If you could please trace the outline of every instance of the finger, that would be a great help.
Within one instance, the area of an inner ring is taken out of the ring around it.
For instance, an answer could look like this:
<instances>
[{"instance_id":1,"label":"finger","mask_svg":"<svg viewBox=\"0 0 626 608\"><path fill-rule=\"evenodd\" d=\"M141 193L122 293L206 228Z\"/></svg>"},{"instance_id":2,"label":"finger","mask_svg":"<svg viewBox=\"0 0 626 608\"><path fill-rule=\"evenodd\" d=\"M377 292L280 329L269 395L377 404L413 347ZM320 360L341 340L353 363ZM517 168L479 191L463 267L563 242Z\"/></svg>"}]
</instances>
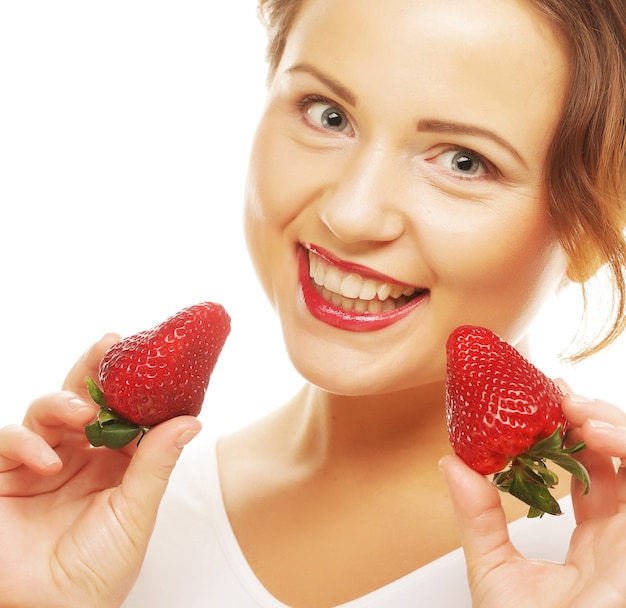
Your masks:
<instances>
[{"instance_id":1,"label":"finger","mask_svg":"<svg viewBox=\"0 0 626 608\"><path fill-rule=\"evenodd\" d=\"M50 475L57 473L62 467L61 459L47 443L44 439L26 427L18 425L11 425L0 429L0 472L5 472L23 465L41 474Z\"/></svg>"},{"instance_id":2,"label":"finger","mask_svg":"<svg viewBox=\"0 0 626 608\"><path fill-rule=\"evenodd\" d=\"M120 336L117 334L110 333L94 344L86 351L74 365L66 377L62 387L65 390L72 391L80 395L85 399L88 399L88 394L85 383L85 377L91 377L97 380L98 374L99 364L106 351L114 344L120 340Z\"/></svg>"},{"instance_id":3,"label":"finger","mask_svg":"<svg viewBox=\"0 0 626 608\"><path fill-rule=\"evenodd\" d=\"M626 458L626 426L616 426L603 420L586 420L583 424L581 430L581 436L590 449L600 453L620 459Z\"/></svg>"},{"instance_id":4,"label":"finger","mask_svg":"<svg viewBox=\"0 0 626 608\"><path fill-rule=\"evenodd\" d=\"M68 430L82 430L85 425L95 419L99 408L95 403L81 399L74 393L66 391L62 391L43 396L33 401L26 413L23 424L35 433L41 436L50 446L55 447L60 443Z\"/></svg>"},{"instance_id":5,"label":"finger","mask_svg":"<svg viewBox=\"0 0 626 608\"><path fill-rule=\"evenodd\" d=\"M467 467L458 457L449 455L441 459L439 465L448 484L450 495L458 524L461 543L465 554L470 581L479 581L484 574L513 557L519 555L511 543L508 532L505 514L497 490L489 480Z\"/></svg>"},{"instance_id":6,"label":"finger","mask_svg":"<svg viewBox=\"0 0 626 608\"><path fill-rule=\"evenodd\" d=\"M626 512L626 464L620 464L616 476L618 508L618 511L622 512Z\"/></svg>"},{"instance_id":7,"label":"finger","mask_svg":"<svg viewBox=\"0 0 626 608\"><path fill-rule=\"evenodd\" d=\"M618 512L618 494L614 462L611 456L594 450L589 445L575 456L588 471L591 482L590 490L587 494L583 494L583 484L577 479L572 479L572 497L576 519L578 525L593 518L610 517Z\"/></svg>"},{"instance_id":8,"label":"finger","mask_svg":"<svg viewBox=\"0 0 626 608\"><path fill-rule=\"evenodd\" d=\"M613 426L602 421L590 420L584 423L580 433L590 449L615 457L617 469L616 473L615 486L617 505L617 509L622 512L626 512L626 427L620 426Z\"/></svg>"},{"instance_id":9,"label":"finger","mask_svg":"<svg viewBox=\"0 0 626 608\"><path fill-rule=\"evenodd\" d=\"M121 487L111 495L111 505L115 509L118 520L125 523L127 527L126 533L139 544L147 542L155 521L159 504L167 486L171 474L184 446L196 436L201 429L201 422L192 416L181 416L165 422L151 429L143 438L126 472Z\"/></svg>"},{"instance_id":10,"label":"finger","mask_svg":"<svg viewBox=\"0 0 626 608\"><path fill-rule=\"evenodd\" d=\"M582 426L585 420L591 419L604 421L615 426L626 426L626 413L617 406L601 400L590 400L583 396L571 393L567 393L562 402L562 409L565 416L572 425L577 426Z\"/></svg>"}]
</instances>

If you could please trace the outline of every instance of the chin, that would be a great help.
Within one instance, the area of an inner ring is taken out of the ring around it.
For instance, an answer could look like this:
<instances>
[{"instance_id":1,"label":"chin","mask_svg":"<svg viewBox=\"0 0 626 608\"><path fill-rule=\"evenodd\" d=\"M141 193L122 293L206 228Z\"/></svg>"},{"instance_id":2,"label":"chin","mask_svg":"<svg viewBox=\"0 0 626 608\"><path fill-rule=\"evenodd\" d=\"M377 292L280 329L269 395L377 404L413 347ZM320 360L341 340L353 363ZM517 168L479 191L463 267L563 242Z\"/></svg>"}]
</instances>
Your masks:
<instances>
[{"instance_id":1,"label":"chin","mask_svg":"<svg viewBox=\"0 0 626 608\"><path fill-rule=\"evenodd\" d=\"M336 360L327 357L322 365L312 365L310 359L302 361L292 358L292 362L301 376L311 384L329 393L349 397L389 394L406 391L445 380L445 360L441 365L423 366L419 370L412 368L400 373L397 367L373 363L366 368L361 361L343 359L340 364L336 364Z\"/></svg>"}]
</instances>

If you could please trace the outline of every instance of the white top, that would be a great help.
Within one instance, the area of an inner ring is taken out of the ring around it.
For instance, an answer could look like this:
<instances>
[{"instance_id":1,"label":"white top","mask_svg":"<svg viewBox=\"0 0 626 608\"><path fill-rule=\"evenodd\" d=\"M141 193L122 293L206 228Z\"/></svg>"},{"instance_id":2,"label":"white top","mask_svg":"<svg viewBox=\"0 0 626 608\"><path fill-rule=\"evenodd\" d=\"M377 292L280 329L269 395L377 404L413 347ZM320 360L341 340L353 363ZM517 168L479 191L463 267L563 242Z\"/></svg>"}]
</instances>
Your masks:
<instances>
[{"instance_id":1,"label":"white top","mask_svg":"<svg viewBox=\"0 0 626 608\"><path fill-rule=\"evenodd\" d=\"M249 567L230 526L221 495L216 456L216 441L199 438L186 448L174 472L160 510L156 527L141 574L133 591L123 606L127 608L288 608L265 589ZM413 572L369 594L341 605L342 608L414 608L417 604L431 608L470 607L462 550L456 550ZM557 517L547 515L540 519L522 519L510 525L511 536L518 549L528 557L564 561L574 523L571 501L567 499L561 503L564 515Z\"/></svg>"}]
</instances>

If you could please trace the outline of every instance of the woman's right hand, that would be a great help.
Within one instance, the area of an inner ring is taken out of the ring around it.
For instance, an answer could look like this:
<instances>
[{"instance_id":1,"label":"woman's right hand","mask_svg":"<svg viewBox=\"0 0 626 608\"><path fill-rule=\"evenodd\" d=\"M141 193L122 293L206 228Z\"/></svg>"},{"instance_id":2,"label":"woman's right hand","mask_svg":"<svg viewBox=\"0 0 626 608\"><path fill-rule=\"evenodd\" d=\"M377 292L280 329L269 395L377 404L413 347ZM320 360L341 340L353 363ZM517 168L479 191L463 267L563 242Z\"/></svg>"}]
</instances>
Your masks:
<instances>
[{"instance_id":1,"label":"woman's right hand","mask_svg":"<svg viewBox=\"0 0 626 608\"><path fill-rule=\"evenodd\" d=\"M566 385L560 382L566 394L562 402L562 409L570 425L568 439L575 443L583 440L587 446L575 456L585 465L591 480L591 489L586 495L582 484L577 478L572 481L572 498L576 527L571 537L568 554L563 562L524 558L511 541L499 493L491 481L472 470L458 456L446 455L439 463L449 483L450 495L456 513L461 540L466 559L473 606L484 608L508 606L522 607L615 608L626 606L626 436L626 412L614 405L600 400L589 400L571 393Z\"/></svg>"},{"instance_id":2,"label":"woman's right hand","mask_svg":"<svg viewBox=\"0 0 626 608\"><path fill-rule=\"evenodd\" d=\"M97 377L98 364L105 350L119 338L109 334L90 349L71 370L61 391L38 399L28 409L23 424L0 428L0 605L7 607L58 606L119 607L131 589L140 569L154 525L159 504L182 447L198 433L201 427L197 418L183 416L160 424L145 435L138 449L134 444L119 451L90 447L84 435L84 426L95 419L98 409L89 399L84 382L86 376Z\"/></svg>"}]
</instances>

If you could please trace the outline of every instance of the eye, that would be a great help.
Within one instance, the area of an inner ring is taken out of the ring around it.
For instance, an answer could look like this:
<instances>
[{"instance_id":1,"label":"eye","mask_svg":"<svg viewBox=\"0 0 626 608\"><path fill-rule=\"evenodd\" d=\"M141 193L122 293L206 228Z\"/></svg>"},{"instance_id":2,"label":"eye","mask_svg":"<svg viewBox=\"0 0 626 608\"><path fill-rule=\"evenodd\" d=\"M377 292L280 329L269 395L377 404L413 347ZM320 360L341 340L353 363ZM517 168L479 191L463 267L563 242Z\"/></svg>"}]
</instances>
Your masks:
<instances>
[{"instance_id":1,"label":"eye","mask_svg":"<svg viewBox=\"0 0 626 608\"><path fill-rule=\"evenodd\" d=\"M316 127L335 132L352 134L352 128L350 122L345 113L341 108L324 99L313 99L309 98L301 102L304 108L306 120Z\"/></svg>"},{"instance_id":2,"label":"eye","mask_svg":"<svg viewBox=\"0 0 626 608\"><path fill-rule=\"evenodd\" d=\"M478 154L470 150L462 149L450 149L438 155L436 159L437 164L446 169L450 170L459 177L476 178L489 174L488 166L485 160Z\"/></svg>"}]
</instances>

